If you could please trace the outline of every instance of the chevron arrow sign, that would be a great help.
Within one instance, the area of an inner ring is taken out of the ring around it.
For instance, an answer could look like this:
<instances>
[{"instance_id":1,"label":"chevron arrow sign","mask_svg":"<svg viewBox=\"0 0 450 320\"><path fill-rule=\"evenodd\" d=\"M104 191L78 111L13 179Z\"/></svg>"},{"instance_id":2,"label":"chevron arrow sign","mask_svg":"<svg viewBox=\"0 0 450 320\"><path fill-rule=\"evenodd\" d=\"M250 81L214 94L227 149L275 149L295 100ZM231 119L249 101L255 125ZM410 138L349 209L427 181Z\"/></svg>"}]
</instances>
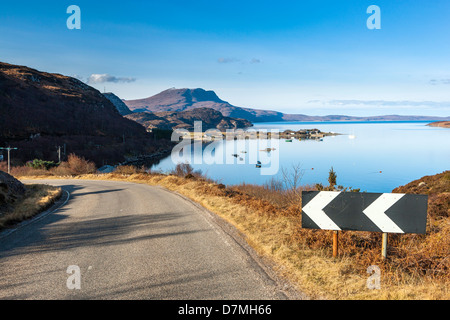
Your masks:
<instances>
[{"instance_id":1,"label":"chevron arrow sign","mask_svg":"<svg viewBox=\"0 0 450 320\"><path fill-rule=\"evenodd\" d=\"M426 195L386 193L365 193L345 192L323 191L309 191L307 192L302 192L302 227L312 229L341 230L368 231L390 233L415 233L422 234L426 233L427 202L428 198Z\"/></svg>"}]
</instances>

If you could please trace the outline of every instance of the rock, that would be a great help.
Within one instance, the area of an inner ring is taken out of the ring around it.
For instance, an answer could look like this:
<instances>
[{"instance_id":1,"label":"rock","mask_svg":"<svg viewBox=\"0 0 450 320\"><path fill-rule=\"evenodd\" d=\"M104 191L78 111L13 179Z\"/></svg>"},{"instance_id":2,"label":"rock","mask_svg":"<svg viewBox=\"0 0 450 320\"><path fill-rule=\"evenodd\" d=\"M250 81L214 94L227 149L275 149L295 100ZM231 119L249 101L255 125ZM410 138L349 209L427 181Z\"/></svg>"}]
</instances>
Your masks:
<instances>
[{"instance_id":1,"label":"rock","mask_svg":"<svg viewBox=\"0 0 450 320\"><path fill-rule=\"evenodd\" d=\"M15 203L19 199L25 194L25 186L21 182L10 175L0 170L0 209L4 209Z\"/></svg>"},{"instance_id":2,"label":"rock","mask_svg":"<svg viewBox=\"0 0 450 320\"><path fill-rule=\"evenodd\" d=\"M107 99L113 103L119 113L123 116L133 113L125 104L121 99L114 94L112 93L103 93L103 94Z\"/></svg>"},{"instance_id":3,"label":"rock","mask_svg":"<svg viewBox=\"0 0 450 320\"><path fill-rule=\"evenodd\" d=\"M425 187L426 185L426 183L424 182L420 182L418 185L418 187Z\"/></svg>"},{"instance_id":4,"label":"rock","mask_svg":"<svg viewBox=\"0 0 450 320\"><path fill-rule=\"evenodd\" d=\"M103 166L97 170L100 173L111 173L117 168L115 167L110 165L107 165Z\"/></svg>"}]
</instances>

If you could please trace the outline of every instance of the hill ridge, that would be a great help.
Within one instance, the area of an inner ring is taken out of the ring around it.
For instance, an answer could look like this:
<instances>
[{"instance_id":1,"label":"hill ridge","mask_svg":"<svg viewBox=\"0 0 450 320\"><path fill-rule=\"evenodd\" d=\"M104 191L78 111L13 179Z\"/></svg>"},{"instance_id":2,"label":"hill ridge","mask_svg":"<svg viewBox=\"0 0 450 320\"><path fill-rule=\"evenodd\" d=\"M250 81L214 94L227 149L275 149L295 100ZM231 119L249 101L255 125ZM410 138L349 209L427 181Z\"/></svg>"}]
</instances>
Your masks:
<instances>
[{"instance_id":1,"label":"hill ridge","mask_svg":"<svg viewBox=\"0 0 450 320\"><path fill-rule=\"evenodd\" d=\"M401 115L365 116L332 115L320 116L312 116L304 114L289 114L271 110L255 109L235 106L226 101L222 100L214 91L200 88L191 89L185 88L170 88L150 97L141 99L122 101L134 112L151 112L180 111L189 110L197 108L210 108L218 111L227 117L239 118L254 122L297 121L421 121L419 120L427 121L450 120L450 117L423 116L409 115L405 116Z\"/></svg>"}]
</instances>

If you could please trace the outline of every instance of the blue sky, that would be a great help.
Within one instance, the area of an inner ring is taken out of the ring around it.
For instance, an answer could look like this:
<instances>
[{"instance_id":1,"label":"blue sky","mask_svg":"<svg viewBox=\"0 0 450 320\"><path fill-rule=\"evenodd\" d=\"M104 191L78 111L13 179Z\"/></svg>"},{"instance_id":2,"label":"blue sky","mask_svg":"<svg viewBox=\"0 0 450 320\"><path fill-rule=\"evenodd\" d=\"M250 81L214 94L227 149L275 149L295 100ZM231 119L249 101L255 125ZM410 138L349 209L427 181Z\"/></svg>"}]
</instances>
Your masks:
<instances>
[{"instance_id":1,"label":"blue sky","mask_svg":"<svg viewBox=\"0 0 450 320\"><path fill-rule=\"evenodd\" d=\"M19 1L0 4L0 61L29 66L40 70L78 77L101 91L112 91L125 100L148 97L168 88L201 88L213 90L223 99L238 106L314 115L337 114L361 115L410 114L450 116L450 0L417 1L411 0L381 1L377 0L339 1L263 1L73 1ZM81 30L70 30L66 27L67 7L74 4L81 8ZM381 8L381 30L370 30L366 27L367 9L373 3Z\"/></svg>"}]
</instances>

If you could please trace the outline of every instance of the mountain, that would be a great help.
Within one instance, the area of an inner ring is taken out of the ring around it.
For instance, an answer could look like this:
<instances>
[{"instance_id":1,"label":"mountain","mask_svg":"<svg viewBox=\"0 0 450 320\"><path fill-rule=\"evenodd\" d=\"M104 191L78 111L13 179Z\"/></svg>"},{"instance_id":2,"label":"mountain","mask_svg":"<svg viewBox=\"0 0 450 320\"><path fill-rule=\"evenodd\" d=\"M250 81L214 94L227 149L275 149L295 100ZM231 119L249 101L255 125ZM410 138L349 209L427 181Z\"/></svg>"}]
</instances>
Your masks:
<instances>
[{"instance_id":1,"label":"mountain","mask_svg":"<svg viewBox=\"0 0 450 320\"><path fill-rule=\"evenodd\" d=\"M250 121L242 119L237 119L223 116L219 111L208 108L198 108L194 109L176 112L176 111L157 112L153 113L145 112L139 112L124 116L127 118L135 121L147 128L156 128L169 130L176 129L181 129L194 130L194 121L202 121L202 129L205 130L215 128L223 131L227 129L233 129L250 127L253 125Z\"/></svg>"},{"instance_id":2,"label":"mountain","mask_svg":"<svg viewBox=\"0 0 450 320\"><path fill-rule=\"evenodd\" d=\"M103 93L103 94L116 108L119 113L123 116L127 115L132 113L132 112L122 100L114 94L112 93Z\"/></svg>"},{"instance_id":3,"label":"mountain","mask_svg":"<svg viewBox=\"0 0 450 320\"><path fill-rule=\"evenodd\" d=\"M245 119L252 122L263 121L281 121L283 114L279 112L236 107L227 102L220 99L214 91L207 91L201 88L193 89L177 89L173 88L162 92L149 98L136 100L124 100L124 103L134 112L152 112L175 111L181 111L190 110L198 108L209 108L220 112L223 116L232 118Z\"/></svg>"},{"instance_id":4,"label":"mountain","mask_svg":"<svg viewBox=\"0 0 450 320\"><path fill-rule=\"evenodd\" d=\"M419 121L450 120L450 117L409 116L392 115L365 117L358 117L343 115L311 116L302 114L285 114L280 112L238 107L220 99L214 91L207 91L201 88L193 89L178 89L172 88L148 98L135 100L124 100L124 102L133 112L150 112L173 111L181 111L204 107L213 109L221 112L224 116L229 117L245 119L252 122L292 121Z\"/></svg>"},{"instance_id":5,"label":"mountain","mask_svg":"<svg viewBox=\"0 0 450 320\"><path fill-rule=\"evenodd\" d=\"M99 165L105 163L120 162L124 160L126 155L143 154L151 152L158 148L157 143L150 139L151 135L140 125L135 122L121 116L114 105L97 90L76 79L62 75L43 72L23 66L18 66L0 62L0 147L10 146L20 148L12 153L12 159L21 165L26 161L36 158L53 161L58 159L56 148L60 146L65 146L66 154L75 153L95 162Z\"/></svg>"}]
</instances>

